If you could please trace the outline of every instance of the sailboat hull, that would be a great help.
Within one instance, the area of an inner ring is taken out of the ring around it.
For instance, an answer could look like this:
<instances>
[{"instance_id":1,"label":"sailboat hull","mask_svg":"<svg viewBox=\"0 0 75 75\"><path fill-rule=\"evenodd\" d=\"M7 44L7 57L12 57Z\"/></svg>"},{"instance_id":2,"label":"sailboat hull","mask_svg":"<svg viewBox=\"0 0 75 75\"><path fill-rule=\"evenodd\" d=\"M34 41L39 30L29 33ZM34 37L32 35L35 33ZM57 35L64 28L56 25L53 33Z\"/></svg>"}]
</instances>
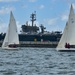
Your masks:
<instances>
[{"instance_id":1,"label":"sailboat hull","mask_svg":"<svg viewBox=\"0 0 75 75\"><path fill-rule=\"evenodd\" d=\"M57 51L64 52L75 52L75 48L56 48Z\"/></svg>"},{"instance_id":2,"label":"sailboat hull","mask_svg":"<svg viewBox=\"0 0 75 75\"><path fill-rule=\"evenodd\" d=\"M4 47L1 49L10 50L18 50L19 48L18 47L16 48Z\"/></svg>"}]
</instances>

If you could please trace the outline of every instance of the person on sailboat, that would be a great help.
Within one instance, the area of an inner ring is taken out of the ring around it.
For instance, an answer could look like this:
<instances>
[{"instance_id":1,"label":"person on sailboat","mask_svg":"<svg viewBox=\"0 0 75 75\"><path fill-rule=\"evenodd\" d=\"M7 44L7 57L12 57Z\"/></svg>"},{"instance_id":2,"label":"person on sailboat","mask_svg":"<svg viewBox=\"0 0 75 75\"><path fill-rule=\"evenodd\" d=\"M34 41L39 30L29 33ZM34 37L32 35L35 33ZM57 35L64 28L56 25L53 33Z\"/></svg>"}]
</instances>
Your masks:
<instances>
[{"instance_id":1,"label":"person on sailboat","mask_svg":"<svg viewBox=\"0 0 75 75\"><path fill-rule=\"evenodd\" d=\"M70 48L70 44L68 43L66 43L65 46L65 48Z\"/></svg>"},{"instance_id":2,"label":"person on sailboat","mask_svg":"<svg viewBox=\"0 0 75 75\"><path fill-rule=\"evenodd\" d=\"M14 48L18 47L17 46L15 43L14 44L10 44L9 47Z\"/></svg>"}]
</instances>

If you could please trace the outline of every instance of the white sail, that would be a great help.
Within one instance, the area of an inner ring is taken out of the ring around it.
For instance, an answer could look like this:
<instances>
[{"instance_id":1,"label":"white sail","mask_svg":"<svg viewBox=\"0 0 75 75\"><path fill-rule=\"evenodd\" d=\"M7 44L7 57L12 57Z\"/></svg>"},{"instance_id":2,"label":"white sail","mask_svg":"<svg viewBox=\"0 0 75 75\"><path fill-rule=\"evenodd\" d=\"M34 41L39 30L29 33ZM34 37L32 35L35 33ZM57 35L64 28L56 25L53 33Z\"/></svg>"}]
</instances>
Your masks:
<instances>
[{"instance_id":1,"label":"white sail","mask_svg":"<svg viewBox=\"0 0 75 75\"><path fill-rule=\"evenodd\" d=\"M75 45L75 16L73 8L73 6L71 4L70 12L69 16L68 21L66 24L63 34L58 44L57 49L57 50L60 49L64 49L65 48L65 44L68 43L71 45Z\"/></svg>"},{"instance_id":2,"label":"white sail","mask_svg":"<svg viewBox=\"0 0 75 75\"><path fill-rule=\"evenodd\" d=\"M67 36L68 27L68 23L66 23L66 25L63 33L64 33L61 38L58 44L57 48L64 48L65 46L64 47L65 44L65 40L67 43L67 38L68 34ZM65 36L65 34L66 34L66 35ZM63 41L63 39L64 39L64 40Z\"/></svg>"},{"instance_id":3,"label":"white sail","mask_svg":"<svg viewBox=\"0 0 75 75\"><path fill-rule=\"evenodd\" d=\"M11 11L10 16L10 21L8 27L8 28L4 41L2 45L2 48L8 47L8 45L13 44L19 44L19 39L17 29L16 22L12 13Z\"/></svg>"}]
</instances>

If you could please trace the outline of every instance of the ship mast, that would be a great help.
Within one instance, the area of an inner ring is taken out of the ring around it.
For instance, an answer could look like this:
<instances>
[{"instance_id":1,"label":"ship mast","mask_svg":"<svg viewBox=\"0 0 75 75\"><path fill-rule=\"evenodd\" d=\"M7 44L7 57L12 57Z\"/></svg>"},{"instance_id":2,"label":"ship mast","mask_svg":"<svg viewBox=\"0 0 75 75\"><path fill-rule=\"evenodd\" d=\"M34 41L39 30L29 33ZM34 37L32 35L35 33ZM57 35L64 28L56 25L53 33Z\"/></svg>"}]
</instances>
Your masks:
<instances>
[{"instance_id":1,"label":"ship mast","mask_svg":"<svg viewBox=\"0 0 75 75\"><path fill-rule=\"evenodd\" d=\"M34 25L34 21L36 21L36 11L33 13L32 13L30 17L32 22L32 27Z\"/></svg>"}]
</instances>

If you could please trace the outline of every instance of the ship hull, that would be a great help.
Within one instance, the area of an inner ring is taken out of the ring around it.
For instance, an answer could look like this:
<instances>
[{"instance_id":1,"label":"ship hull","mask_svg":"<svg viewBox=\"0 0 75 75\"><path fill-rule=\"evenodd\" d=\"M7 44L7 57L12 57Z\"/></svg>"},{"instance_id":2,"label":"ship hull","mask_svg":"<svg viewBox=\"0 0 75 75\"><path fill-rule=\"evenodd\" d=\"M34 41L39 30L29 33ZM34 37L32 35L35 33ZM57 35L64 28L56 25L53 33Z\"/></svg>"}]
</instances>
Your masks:
<instances>
[{"instance_id":1,"label":"ship hull","mask_svg":"<svg viewBox=\"0 0 75 75\"><path fill-rule=\"evenodd\" d=\"M60 39L61 35L62 34L53 35L55 34L43 34L45 35L36 34L30 35L32 34L19 34L19 37L20 45L17 46L22 47L43 47L47 48L45 47L50 48L56 48L57 45ZM1 46L5 36L5 34L0 34L0 46Z\"/></svg>"}]
</instances>

